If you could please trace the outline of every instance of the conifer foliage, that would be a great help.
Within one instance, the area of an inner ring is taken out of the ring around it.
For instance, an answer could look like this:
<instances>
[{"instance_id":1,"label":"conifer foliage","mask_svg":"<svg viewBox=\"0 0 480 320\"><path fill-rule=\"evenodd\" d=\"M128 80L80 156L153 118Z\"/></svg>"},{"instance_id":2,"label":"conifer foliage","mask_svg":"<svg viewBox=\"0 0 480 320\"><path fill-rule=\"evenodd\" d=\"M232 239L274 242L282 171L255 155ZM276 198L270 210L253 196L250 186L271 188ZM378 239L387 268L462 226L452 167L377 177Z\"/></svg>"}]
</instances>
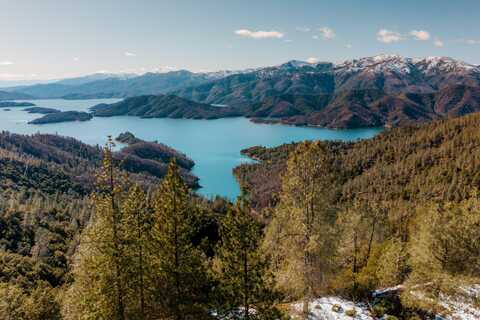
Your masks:
<instances>
[{"instance_id":1,"label":"conifer foliage","mask_svg":"<svg viewBox=\"0 0 480 320\"><path fill-rule=\"evenodd\" d=\"M217 296L222 296L218 300L224 303L217 309L226 315L238 314L243 319L278 319L278 312L275 308L275 295L273 291L273 278L268 269L268 264L264 254L259 248L263 235L261 226L251 214L249 204L245 197L240 197L235 206L229 208L227 215L222 219L220 230L221 242L218 246L216 254L217 262L217 275L220 285L220 291Z\"/></svg>"},{"instance_id":2,"label":"conifer foliage","mask_svg":"<svg viewBox=\"0 0 480 320\"><path fill-rule=\"evenodd\" d=\"M104 150L103 166L97 177L97 191L93 194L94 214L90 224L83 233L81 242L78 250L74 272L75 281L69 290L64 308L64 316L68 319L78 319L82 316L88 319L96 319L101 318L123 320L128 318L129 306L136 298L128 288L129 282L128 272L130 261L128 252L131 248L125 241L125 232L128 228L123 225L123 204L128 194L129 183L126 176L115 168L112 156L113 143L110 139Z\"/></svg>"},{"instance_id":3,"label":"conifer foliage","mask_svg":"<svg viewBox=\"0 0 480 320\"><path fill-rule=\"evenodd\" d=\"M327 281L328 274L332 271L335 252L335 211L332 206L336 195L336 177L333 163L322 144L318 142L311 143L306 142L299 145L294 153L289 159L287 165L287 171L283 178L282 187L279 204L275 209L273 218L266 230L265 247L273 259L273 268L276 276L278 287L288 293L293 298L302 298L304 303L304 318L308 317L309 301L320 294Z\"/></svg>"},{"instance_id":4,"label":"conifer foliage","mask_svg":"<svg viewBox=\"0 0 480 320\"><path fill-rule=\"evenodd\" d=\"M153 294L159 313L167 319L173 319L177 320L190 318L201 319L207 315L203 298L206 280L205 258L200 249L193 246L192 239L196 229L198 219L197 215L198 211L192 203L189 190L180 177L179 170L176 164L172 162L169 167L167 175L161 184L155 196L154 223L152 229L150 253L154 270L152 282L155 287Z\"/></svg>"}]
</instances>

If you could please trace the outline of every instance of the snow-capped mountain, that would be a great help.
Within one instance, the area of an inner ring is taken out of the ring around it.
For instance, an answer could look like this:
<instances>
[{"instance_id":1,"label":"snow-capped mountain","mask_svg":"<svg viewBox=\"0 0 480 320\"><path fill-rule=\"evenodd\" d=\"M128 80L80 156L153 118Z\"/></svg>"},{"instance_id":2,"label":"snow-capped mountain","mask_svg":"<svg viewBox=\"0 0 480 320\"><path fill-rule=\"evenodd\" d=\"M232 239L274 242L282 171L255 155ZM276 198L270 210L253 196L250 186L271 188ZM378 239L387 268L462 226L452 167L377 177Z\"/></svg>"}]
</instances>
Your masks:
<instances>
[{"instance_id":1,"label":"snow-capped mountain","mask_svg":"<svg viewBox=\"0 0 480 320\"><path fill-rule=\"evenodd\" d=\"M215 80L224 78L232 75L249 73L257 71L262 68L246 68L248 69L234 70L224 70L208 72L203 72L200 74L204 74L208 79Z\"/></svg>"},{"instance_id":2,"label":"snow-capped mountain","mask_svg":"<svg viewBox=\"0 0 480 320\"><path fill-rule=\"evenodd\" d=\"M98 72L93 74L79 77L63 79L56 82L57 84L68 85L80 85L91 82L100 80L111 79L126 80L138 76L138 74L128 73L112 73L102 72Z\"/></svg>"},{"instance_id":3,"label":"snow-capped mountain","mask_svg":"<svg viewBox=\"0 0 480 320\"><path fill-rule=\"evenodd\" d=\"M480 110L480 70L478 66L448 58L429 58L419 59L407 58L397 55L379 55L371 57L350 60L335 64L323 62L310 64L306 62L294 61L244 74L235 74L195 87L181 89L174 93L185 98L205 103L210 103L249 108L245 114L254 118L268 118L292 124L307 124L323 126L340 127L375 126L387 124L394 125L429 121L444 117L457 116Z\"/></svg>"},{"instance_id":4,"label":"snow-capped mountain","mask_svg":"<svg viewBox=\"0 0 480 320\"><path fill-rule=\"evenodd\" d=\"M376 55L378 56L368 57L360 59L347 60L342 63L335 65L335 71L339 73L354 73L364 71L379 73L384 72L393 72L403 74L410 74L415 67L411 59L402 57L398 55Z\"/></svg>"},{"instance_id":5,"label":"snow-capped mountain","mask_svg":"<svg viewBox=\"0 0 480 320\"><path fill-rule=\"evenodd\" d=\"M412 61L419 70L426 73L437 72L480 72L480 67L475 65L474 65L448 57L427 57L422 59L411 59Z\"/></svg>"}]
</instances>

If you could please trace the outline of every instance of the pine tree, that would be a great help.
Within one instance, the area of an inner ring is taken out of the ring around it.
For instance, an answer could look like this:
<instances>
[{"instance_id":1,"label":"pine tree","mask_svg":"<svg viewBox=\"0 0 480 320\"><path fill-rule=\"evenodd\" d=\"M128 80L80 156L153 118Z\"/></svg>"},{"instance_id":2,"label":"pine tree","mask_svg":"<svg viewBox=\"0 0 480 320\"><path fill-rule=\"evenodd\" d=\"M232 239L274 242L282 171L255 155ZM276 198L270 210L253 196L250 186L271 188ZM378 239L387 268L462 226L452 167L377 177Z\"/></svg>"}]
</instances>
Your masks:
<instances>
[{"instance_id":1,"label":"pine tree","mask_svg":"<svg viewBox=\"0 0 480 320\"><path fill-rule=\"evenodd\" d=\"M124 238L122 223L122 203L126 196L129 186L128 178L116 168L113 159L113 143L111 138L104 149L103 165L97 177L96 191L93 195L94 212L89 225L83 232L79 247L77 251L74 272L75 281L69 289L63 311L64 317L68 319L96 319L101 318L122 320L127 318L125 306L129 304L127 297L127 285L129 281L127 271L129 262L127 253L128 248Z\"/></svg>"},{"instance_id":2,"label":"pine tree","mask_svg":"<svg viewBox=\"0 0 480 320\"><path fill-rule=\"evenodd\" d=\"M194 316L196 320L200 319L207 314L202 299L205 294L203 291L206 281L205 258L199 249L193 246L192 237L196 231L197 211L190 198L191 196L188 188L181 179L177 165L174 161L169 164L168 172L161 184L155 198L154 224L152 231L152 246L149 250L153 264L157 271L154 278L156 304L160 308L157 315L178 320Z\"/></svg>"},{"instance_id":3,"label":"pine tree","mask_svg":"<svg viewBox=\"0 0 480 320\"><path fill-rule=\"evenodd\" d=\"M349 206L338 215L337 221L337 225L340 232L340 240L338 251L338 260L339 268L343 268L338 277L333 289L343 289L354 299L358 298L362 295L369 294L369 290L375 289L370 286L376 283L369 273L362 270L367 266L372 255L373 250L377 248L379 243L384 240L384 236L386 227L386 210L377 204L368 201L356 199L351 206Z\"/></svg>"},{"instance_id":4,"label":"pine tree","mask_svg":"<svg viewBox=\"0 0 480 320\"><path fill-rule=\"evenodd\" d=\"M142 320L147 318L152 302L148 299L151 288L151 274L156 270L152 270L151 263L148 259L148 244L150 240L151 228L153 222L152 209L145 193L139 185L136 184L131 187L125 200L122 206L122 228L123 240L126 245L126 250L124 250L124 257L130 293L130 294L139 298L128 306L128 314L135 314L137 318Z\"/></svg>"},{"instance_id":5,"label":"pine tree","mask_svg":"<svg viewBox=\"0 0 480 320\"><path fill-rule=\"evenodd\" d=\"M448 296L464 296L466 289L480 282L480 198L475 190L470 198L459 203L430 204L418 209L417 215L412 231L412 238L409 244L409 266L411 270L406 282L407 289L402 296L402 301L405 305L428 310L434 309L433 304L437 304L440 293L444 296L442 301L446 301ZM410 294L412 292L421 292L421 296Z\"/></svg>"},{"instance_id":6,"label":"pine tree","mask_svg":"<svg viewBox=\"0 0 480 320\"><path fill-rule=\"evenodd\" d=\"M262 238L262 231L260 225L251 214L248 202L240 197L234 208L229 209L227 215L223 218L220 229L221 242L216 250L218 260L217 269L221 294L225 302L222 310L226 316L240 312L244 314L242 319L271 319L279 313L274 307L274 297L272 289L272 277L269 273L266 258L260 250L259 245Z\"/></svg>"},{"instance_id":7,"label":"pine tree","mask_svg":"<svg viewBox=\"0 0 480 320\"><path fill-rule=\"evenodd\" d=\"M266 228L265 248L272 256L274 269L279 288L289 293L292 298L303 298L303 317L308 318L309 302L314 296L319 294L321 288L326 286L328 275L332 270L335 253L335 239L334 235L335 211L333 207L337 190L337 178L332 161L329 157L323 145L319 142L310 143L306 142L299 145L287 163L287 170L282 181L282 189L279 203L275 209L272 221Z\"/></svg>"}]
</instances>

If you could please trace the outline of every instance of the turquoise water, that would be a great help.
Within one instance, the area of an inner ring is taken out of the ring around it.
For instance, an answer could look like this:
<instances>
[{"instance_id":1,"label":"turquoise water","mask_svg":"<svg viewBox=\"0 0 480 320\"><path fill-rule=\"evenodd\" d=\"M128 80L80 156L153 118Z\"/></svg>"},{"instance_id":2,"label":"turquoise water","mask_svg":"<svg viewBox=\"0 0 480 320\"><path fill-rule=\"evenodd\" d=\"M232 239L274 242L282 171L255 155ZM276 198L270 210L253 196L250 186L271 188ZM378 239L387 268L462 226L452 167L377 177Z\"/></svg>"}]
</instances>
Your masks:
<instances>
[{"instance_id":1,"label":"turquoise water","mask_svg":"<svg viewBox=\"0 0 480 320\"><path fill-rule=\"evenodd\" d=\"M30 114L19 108L11 108L11 112L0 109L0 129L16 133L29 134L38 132L45 133L51 133L74 137L88 144L104 144L108 135L117 136L120 132L129 131L144 140L157 140L185 153L196 162L193 173L199 177L202 187L198 192L208 197L218 194L232 199L238 195L239 188L232 174L232 170L235 166L250 160L240 154L240 150L251 146L260 145L269 147L291 142L314 139L327 140L353 140L369 138L379 133L382 129L374 128L347 130L336 130L287 126L279 125L255 124L244 118L236 118L213 120L157 119L144 119L133 117L96 118L86 122L72 122L38 125L31 125L26 122L42 116L38 114ZM90 107L99 103L112 103L119 100L113 99L89 100L78 100L74 101L57 99L31 101L38 106L55 108L62 110L71 110L86 111Z\"/></svg>"}]
</instances>

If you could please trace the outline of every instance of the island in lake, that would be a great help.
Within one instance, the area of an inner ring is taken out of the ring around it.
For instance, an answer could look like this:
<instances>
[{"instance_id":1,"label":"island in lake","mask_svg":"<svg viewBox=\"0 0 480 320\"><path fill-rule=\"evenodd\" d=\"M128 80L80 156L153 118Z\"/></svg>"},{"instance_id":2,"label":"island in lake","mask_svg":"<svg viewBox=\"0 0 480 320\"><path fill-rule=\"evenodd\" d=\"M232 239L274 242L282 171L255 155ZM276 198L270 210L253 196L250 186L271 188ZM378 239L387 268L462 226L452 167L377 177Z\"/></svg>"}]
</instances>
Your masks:
<instances>
[{"instance_id":1,"label":"island in lake","mask_svg":"<svg viewBox=\"0 0 480 320\"><path fill-rule=\"evenodd\" d=\"M45 114L58 113L62 111L53 108L41 107L29 107L31 108L27 108L23 110L26 111L29 113L41 114Z\"/></svg>"},{"instance_id":2,"label":"island in lake","mask_svg":"<svg viewBox=\"0 0 480 320\"><path fill-rule=\"evenodd\" d=\"M0 108L20 107L31 107L36 105L34 103L26 102L19 102L7 101L3 101L1 102L0 103Z\"/></svg>"},{"instance_id":3,"label":"island in lake","mask_svg":"<svg viewBox=\"0 0 480 320\"><path fill-rule=\"evenodd\" d=\"M128 131L125 132L120 134L114 139L117 141L124 144L128 144L128 145L144 141L138 138L132 133Z\"/></svg>"},{"instance_id":4,"label":"island in lake","mask_svg":"<svg viewBox=\"0 0 480 320\"><path fill-rule=\"evenodd\" d=\"M65 111L63 112L49 113L40 118L35 119L29 122L29 124L38 124L57 123L61 122L82 121L87 121L93 118L92 114L86 112L72 111Z\"/></svg>"}]
</instances>

